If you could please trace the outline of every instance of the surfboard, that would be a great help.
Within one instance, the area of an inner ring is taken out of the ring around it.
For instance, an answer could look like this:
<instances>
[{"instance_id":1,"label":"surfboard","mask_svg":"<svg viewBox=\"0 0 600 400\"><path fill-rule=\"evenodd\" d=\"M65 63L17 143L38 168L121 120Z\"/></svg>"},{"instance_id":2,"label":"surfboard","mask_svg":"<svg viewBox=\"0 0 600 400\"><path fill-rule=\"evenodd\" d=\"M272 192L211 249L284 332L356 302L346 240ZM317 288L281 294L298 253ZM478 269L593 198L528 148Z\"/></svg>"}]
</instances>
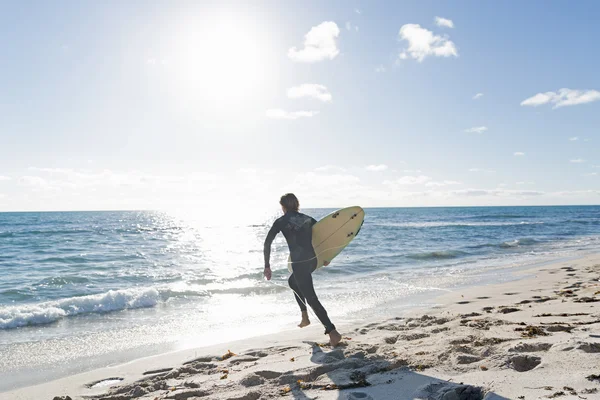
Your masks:
<instances>
[{"instance_id":1,"label":"surfboard","mask_svg":"<svg viewBox=\"0 0 600 400\"><path fill-rule=\"evenodd\" d=\"M358 234L363 224L365 213L361 207L356 206L341 209L331 213L320 220L312 227L312 244L318 259L317 268L318 269L331 262ZM288 256L288 269L292 273L292 267L291 258Z\"/></svg>"}]
</instances>

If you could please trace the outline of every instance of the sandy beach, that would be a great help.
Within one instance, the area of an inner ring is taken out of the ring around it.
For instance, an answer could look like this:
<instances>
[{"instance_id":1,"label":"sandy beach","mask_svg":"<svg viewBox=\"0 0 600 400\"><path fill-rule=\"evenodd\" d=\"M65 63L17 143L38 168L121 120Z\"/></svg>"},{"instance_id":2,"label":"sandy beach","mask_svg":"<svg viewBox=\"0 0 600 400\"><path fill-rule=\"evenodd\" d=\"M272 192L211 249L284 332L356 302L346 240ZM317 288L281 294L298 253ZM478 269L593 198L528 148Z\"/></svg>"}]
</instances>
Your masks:
<instances>
[{"instance_id":1,"label":"sandy beach","mask_svg":"<svg viewBox=\"0 0 600 400\"><path fill-rule=\"evenodd\" d=\"M523 278L515 282L464 289L437 298L431 308L416 310L406 315L390 315L388 320L342 327L343 343L331 349L317 323L298 331L141 359L127 364L84 373L55 381L0 394L0 398L13 400L72 399L122 400L129 399L232 399L245 400L279 398L310 399L547 399L600 399L600 254L577 259L539 266L519 272Z\"/></svg>"}]
</instances>

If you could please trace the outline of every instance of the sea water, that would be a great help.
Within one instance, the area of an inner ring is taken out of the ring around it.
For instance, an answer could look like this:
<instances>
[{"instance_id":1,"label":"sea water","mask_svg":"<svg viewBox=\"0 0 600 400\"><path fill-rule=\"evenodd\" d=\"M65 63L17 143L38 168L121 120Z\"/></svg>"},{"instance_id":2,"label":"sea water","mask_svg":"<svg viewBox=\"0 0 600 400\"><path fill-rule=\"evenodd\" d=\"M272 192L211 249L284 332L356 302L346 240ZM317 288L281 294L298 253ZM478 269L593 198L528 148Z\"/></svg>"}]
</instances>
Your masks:
<instances>
[{"instance_id":1,"label":"sea water","mask_svg":"<svg viewBox=\"0 0 600 400\"><path fill-rule=\"evenodd\" d=\"M290 329L300 320L293 294L287 287L287 246L281 234L274 241L272 255L273 281L263 279L263 241L277 213L213 212L197 215L148 211L25 213L0 213L0 387L0 391L68 374L172 350L206 345ZM334 323L362 321L366 318L396 316L405 307L416 306L444 292L475 285L515 279L510 272L526 265L593 252L600 248L600 206L567 206L561 207L390 208L366 209L365 223L358 237L327 267L314 272L315 289ZM318 219L333 211L328 209L301 210Z\"/></svg>"}]
</instances>

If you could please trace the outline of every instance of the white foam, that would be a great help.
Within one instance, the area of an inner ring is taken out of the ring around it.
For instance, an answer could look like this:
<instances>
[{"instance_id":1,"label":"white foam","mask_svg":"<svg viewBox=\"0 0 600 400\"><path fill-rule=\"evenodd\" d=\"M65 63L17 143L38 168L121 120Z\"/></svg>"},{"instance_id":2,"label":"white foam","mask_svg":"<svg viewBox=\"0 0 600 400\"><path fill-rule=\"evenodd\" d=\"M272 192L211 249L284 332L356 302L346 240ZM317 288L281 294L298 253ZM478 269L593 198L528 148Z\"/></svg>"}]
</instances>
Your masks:
<instances>
[{"instance_id":1,"label":"white foam","mask_svg":"<svg viewBox=\"0 0 600 400\"><path fill-rule=\"evenodd\" d=\"M159 302L159 292L153 288L144 289L135 289L113 290L100 294L68 298L55 301L17 306L0 307L0 329L10 329L25 326L48 324L70 316L89 313L102 313L127 309L154 307Z\"/></svg>"}]
</instances>

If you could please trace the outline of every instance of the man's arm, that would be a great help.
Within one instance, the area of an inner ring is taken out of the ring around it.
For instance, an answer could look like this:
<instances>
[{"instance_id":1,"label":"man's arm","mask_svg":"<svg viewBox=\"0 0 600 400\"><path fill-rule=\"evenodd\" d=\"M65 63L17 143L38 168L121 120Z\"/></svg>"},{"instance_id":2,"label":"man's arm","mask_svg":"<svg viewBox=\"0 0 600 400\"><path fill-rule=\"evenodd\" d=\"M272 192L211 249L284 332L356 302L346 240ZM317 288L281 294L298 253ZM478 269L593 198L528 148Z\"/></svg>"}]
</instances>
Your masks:
<instances>
[{"instance_id":1,"label":"man's arm","mask_svg":"<svg viewBox=\"0 0 600 400\"><path fill-rule=\"evenodd\" d=\"M271 246L273 241L280 230L279 225L277 219L269 231L265 240L264 245L264 256L265 268L270 268L270 260Z\"/></svg>"}]
</instances>

